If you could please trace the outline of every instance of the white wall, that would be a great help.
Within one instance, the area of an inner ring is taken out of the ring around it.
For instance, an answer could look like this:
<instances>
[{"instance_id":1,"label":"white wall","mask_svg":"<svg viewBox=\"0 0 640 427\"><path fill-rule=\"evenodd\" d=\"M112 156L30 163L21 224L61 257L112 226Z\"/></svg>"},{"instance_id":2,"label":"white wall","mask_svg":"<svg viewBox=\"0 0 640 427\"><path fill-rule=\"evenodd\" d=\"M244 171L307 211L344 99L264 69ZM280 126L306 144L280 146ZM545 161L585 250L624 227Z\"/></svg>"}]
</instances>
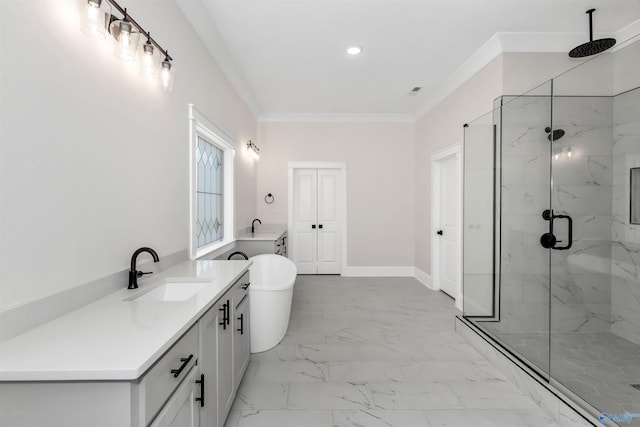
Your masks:
<instances>
[{"instance_id":1,"label":"white wall","mask_svg":"<svg viewBox=\"0 0 640 427\"><path fill-rule=\"evenodd\" d=\"M414 214L414 164L413 159L414 125L410 123L328 123L266 122L259 125L259 143L261 150L261 157L258 168L258 217L265 223L287 223L287 173L289 161L347 161L347 262L349 266L413 266ZM271 192L275 197L275 202L271 205L264 203L264 196Z\"/></svg>"},{"instance_id":2,"label":"white wall","mask_svg":"<svg viewBox=\"0 0 640 427\"><path fill-rule=\"evenodd\" d=\"M430 111L417 121L416 126L415 165L415 208L416 228L415 241L415 266L427 274L431 274L431 191L431 156L435 151L454 144L462 143L464 138L463 125L468 122L491 110L493 106L493 99L502 94L502 56L498 56Z\"/></svg>"},{"instance_id":3,"label":"white wall","mask_svg":"<svg viewBox=\"0 0 640 427\"><path fill-rule=\"evenodd\" d=\"M0 311L51 295L128 268L131 254L136 248L147 245L156 249L161 257L186 250L188 243L188 103L194 103L200 111L235 138L239 146L257 134L255 119L234 91L173 0L153 1L127 0L128 11L175 57L177 76L174 92L166 93L148 86L140 76L112 55L109 44L87 38L79 30L79 3L73 0L41 1L0 1L0 35L2 56L0 85L1 151L0 185L2 197L0 225ZM255 167L241 149L236 155L236 227L246 227L256 209Z\"/></svg>"}]
</instances>

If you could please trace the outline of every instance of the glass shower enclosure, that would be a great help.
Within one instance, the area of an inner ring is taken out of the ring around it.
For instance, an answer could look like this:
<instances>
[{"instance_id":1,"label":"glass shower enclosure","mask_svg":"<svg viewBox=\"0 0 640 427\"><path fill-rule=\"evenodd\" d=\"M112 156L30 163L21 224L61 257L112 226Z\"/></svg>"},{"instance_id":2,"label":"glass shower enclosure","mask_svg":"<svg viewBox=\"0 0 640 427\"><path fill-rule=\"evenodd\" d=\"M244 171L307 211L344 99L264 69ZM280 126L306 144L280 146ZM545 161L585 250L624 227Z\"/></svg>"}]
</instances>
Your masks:
<instances>
[{"instance_id":1,"label":"glass shower enclosure","mask_svg":"<svg viewBox=\"0 0 640 427\"><path fill-rule=\"evenodd\" d=\"M637 37L622 44L613 52L602 54L522 95L496 98L493 111L465 125L464 164L463 304L465 317L542 377L567 392L583 407L595 414L640 414L640 223L640 80L640 42ZM640 425L640 417L632 417L630 425Z\"/></svg>"}]
</instances>

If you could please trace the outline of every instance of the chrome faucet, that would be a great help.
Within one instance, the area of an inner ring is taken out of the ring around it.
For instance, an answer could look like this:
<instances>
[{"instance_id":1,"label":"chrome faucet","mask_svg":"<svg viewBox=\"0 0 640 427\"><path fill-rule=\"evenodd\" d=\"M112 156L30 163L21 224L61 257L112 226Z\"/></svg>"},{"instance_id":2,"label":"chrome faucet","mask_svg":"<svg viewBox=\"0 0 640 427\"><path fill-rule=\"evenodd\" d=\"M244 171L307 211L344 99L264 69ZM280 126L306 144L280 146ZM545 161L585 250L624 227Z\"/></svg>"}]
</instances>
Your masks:
<instances>
[{"instance_id":1,"label":"chrome faucet","mask_svg":"<svg viewBox=\"0 0 640 427\"><path fill-rule=\"evenodd\" d=\"M134 252L131 259L131 264L129 274L129 278L128 289L138 289L137 279L142 276L146 274L151 274L151 272L147 272L137 271L136 267L137 259L138 255L144 252L148 252L153 258L154 262L159 262L159 258L156 252L152 249L148 247L141 247Z\"/></svg>"},{"instance_id":2,"label":"chrome faucet","mask_svg":"<svg viewBox=\"0 0 640 427\"><path fill-rule=\"evenodd\" d=\"M251 233L253 234L255 231L255 223L256 221L261 224L262 224L260 219L257 218L253 220L251 228Z\"/></svg>"}]
</instances>

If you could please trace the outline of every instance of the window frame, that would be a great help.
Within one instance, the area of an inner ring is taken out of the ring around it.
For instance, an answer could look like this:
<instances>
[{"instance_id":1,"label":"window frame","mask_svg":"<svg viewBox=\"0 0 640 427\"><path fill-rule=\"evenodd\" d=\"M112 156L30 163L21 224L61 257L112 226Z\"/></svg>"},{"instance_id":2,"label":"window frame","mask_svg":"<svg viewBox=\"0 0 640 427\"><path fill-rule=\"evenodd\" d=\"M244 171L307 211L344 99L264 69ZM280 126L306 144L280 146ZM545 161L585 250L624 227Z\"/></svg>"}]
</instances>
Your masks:
<instances>
[{"instance_id":1,"label":"window frame","mask_svg":"<svg viewBox=\"0 0 640 427\"><path fill-rule=\"evenodd\" d=\"M190 131L189 146L189 256L191 260L212 254L223 253L228 247L235 242L234 229L234 175L235 141L224 131L209 120L195 108L193 104L189 104L189 124ZM197 170L196 155L198 135L223 151L223 239L201 247L197 246L196 230L197 214Z\"/></svg>"}]
</instances>

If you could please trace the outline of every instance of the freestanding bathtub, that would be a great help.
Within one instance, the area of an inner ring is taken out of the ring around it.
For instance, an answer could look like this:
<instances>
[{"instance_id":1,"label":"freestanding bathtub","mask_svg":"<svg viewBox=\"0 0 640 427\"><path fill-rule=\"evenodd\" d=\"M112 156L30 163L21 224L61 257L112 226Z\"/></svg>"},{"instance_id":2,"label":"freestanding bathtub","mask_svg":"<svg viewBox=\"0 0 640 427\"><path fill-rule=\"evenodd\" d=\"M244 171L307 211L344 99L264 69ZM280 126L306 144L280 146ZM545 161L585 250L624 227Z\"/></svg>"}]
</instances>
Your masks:
<instances>
[{"instance_id":1,"label":"freestanding bathtub","mask_svg":"<svg viewBox=\"0 0 640 427\"><path fill-rule=\"evenodd\" d=\"M294 263L285 257L273 254L262 254L250 258L253 262L250 268L251 285L249 289L250 301L251 353L263 352L276 346L286 334L290 316L294 284L297 273L297 269Z\"/></svg>"}]
</instances>

